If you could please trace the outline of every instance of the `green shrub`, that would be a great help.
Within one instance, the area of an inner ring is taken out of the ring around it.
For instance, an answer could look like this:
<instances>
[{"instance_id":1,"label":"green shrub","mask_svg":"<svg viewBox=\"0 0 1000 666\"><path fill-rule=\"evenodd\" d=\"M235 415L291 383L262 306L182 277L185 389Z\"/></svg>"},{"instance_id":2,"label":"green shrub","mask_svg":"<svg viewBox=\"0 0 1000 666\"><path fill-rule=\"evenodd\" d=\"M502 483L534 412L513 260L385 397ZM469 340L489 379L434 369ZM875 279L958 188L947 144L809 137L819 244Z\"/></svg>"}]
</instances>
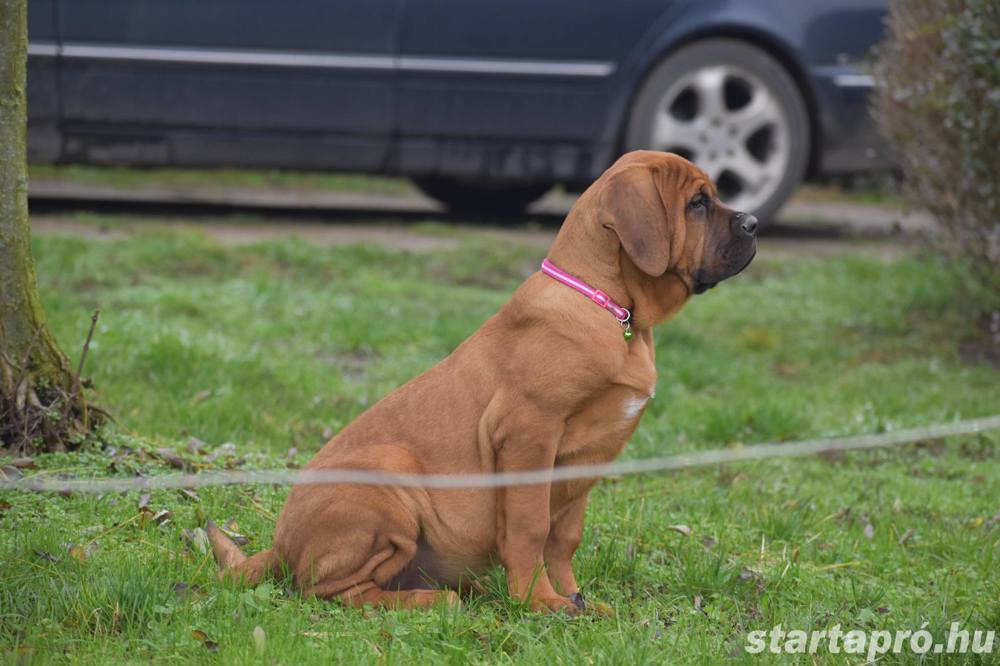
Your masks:
<instances>
[{"instance_id":1,"label":"green shrub","mask_svg":"<svg viewBox=\"0 0 1000 666\"><path fill-rule=\"evenodd\" d=\"M905 175L907 193L917 205L930 211L945 229L945 248L967 258L989 299L988 309L1000 308L1000 92L1000 4L994 0L890 0L887 41L880 47L875 72L879 84L875 104L880 128L893 147Z\"/></svg>"}]
</instances>

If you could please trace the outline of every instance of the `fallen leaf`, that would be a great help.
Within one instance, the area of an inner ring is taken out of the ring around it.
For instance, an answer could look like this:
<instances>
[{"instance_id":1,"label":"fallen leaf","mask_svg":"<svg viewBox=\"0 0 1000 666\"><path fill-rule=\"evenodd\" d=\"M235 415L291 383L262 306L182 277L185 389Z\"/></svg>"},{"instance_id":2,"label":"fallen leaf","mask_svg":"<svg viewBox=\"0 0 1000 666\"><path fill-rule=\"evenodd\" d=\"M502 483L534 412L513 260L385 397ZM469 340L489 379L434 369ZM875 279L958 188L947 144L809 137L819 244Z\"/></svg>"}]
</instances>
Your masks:
<instances>
[{"instance_id":1,"label":"fallen leaf","mask_svg":"<svg viewBox=\"0 0 1000 666\"><path fill-rule=\"evenodd\" d=\"M197 503L201 501L199 496L193 490L186 488L180 488L176 491L184 498Z\"/></svg>"},{"instance_id":2,"label":"fallen leaf","mask_svg":"<svg viewBox=\"0 0 1000 666\"><path fill-rule=\"evenodd\" d=\"M187 469L191 467L190 463L169 449L161 448L156 451L157 455L165 462L172 467L179 469Z\"/></svg>"},{"instance_id":3,"label":"fallen leaf","mask_svg":"<svg viewBox=\"0 0 1000 666\"><path fill-rule=\"evenodd\" d=\"M897 514L901 512L903 508L902 502L900 498L896 497L893 503L892 507L892 511Z\"/></svg>"},{"instance_id":4,"label":"fallen leaf","mask_svg":"<svg viewBox=\"0 0 1000 666\"><path fill-rule=\"evenodd\" d=\"M745 472L731 472L727 470L721 470L718 481L719 485L724 486L732 485L747 480L749 477Z\"/></svg>"},{"instance_id":5,"label":"fallen leaf","mask_svg":"<svg viewBox=\"0 0 1000 666\"><path fill-rule=\"evenodd\" d=\"M898 541L899 545L905 545L907 541L908 541L915 535L915 531L911 528L907 528L901 536Z\"/></svg>"},{"instance_id":6,"label":"fallen leaf","mask_svg":"<svg viewBox=\"0 0 1000 666\"><path fill-rule=\"evenodd\" d=\"M178 599L185 600L191 597L197 597L204 596L204 593L200 585L190 585L185 582L178 582L173 585L173 590Z\"/></svg>"},{"instance_id":7,"label":"fallen leaf","mask_svg":"<svg viewBox=\"0 0 1000 666\"><path fill-rule=\"evenodd\" d=\"M616 615L615 610L609 604L599 601L595 601L587 600L586 614L607 618L614 618Z\"/></svg>"},{"instance_id":8,"label":"fallen leaf","mask_svg":"<svg viewBox=\"0 0 1000 666\"><path fill-rule=\"evenodd\" d=\"M681 524L676 525L671 525L667 526L667 529L677 532L685 536L689 536L693 533L689 526Z\"/></svg>"},{"instance_id":9,"label":"fallen leaf","mask_svg":"<svg viewBox=\"0 0 1000 666\"><path fill-rule=\"evenodd\" d=\"M199 392L194 395L191 400L192 403L196 404L205 400L212 396L213 391L205 389Z\"/></svg>"},{"instance_id":10,"label":"fallen leaf","mask_svg":"<svg viewBox=\"0 0 1000 666\"><path fill-rule=\"evenodd\" d=\"M703 547L707 550L711 550L718 545L718 540L713 537L709 535L703 535L701 540Z\"/></svg>"},{"instance_id":11,"label":"fallen leaf","mask_svg":"<svg viewBox=\"0 0 1000 666\"><path fill-rule=\"evenodd\" d=\"M173 514L170 510L162 510L154 514L152 520L158 525L162 525L171 519Z\"/></svg>"},{"instance_id":12,"label":"fallen leaf","mask_svg":"<svg viewBox=\"0 0 1000 666\"><path fill-rule=\"evenodd\" d=\"M331 632L315 631L300 631L300 635L311 638L331 638L339 635Z\"/></svg>"},{"instance_id":13,"label":"fallen leaf","mask_svg":"<svg viewBox=\"0 0 1000 666\"><path fill-rule=\"evenodd\" d=\"M7 509L11 508L11 504L3 500L0 500L0 511L4 511Z\"/></svg>"},{"instance_id":14,"label":"fallen leaf","mask_svg":"<svg viewBox=\"0 0 1000 666\"><path fill-rule=\"evenodd\" d=\"M258 625L253 629L253 638L258 654L263 654L266 646L266 634L262 627Z\"/></svg>"},{"instance_id":15,"label":"fallen leaf","mask_svg":"<svg viewBox=\"0 0 1000 666\"><path fill-rule=\"evenodd\" d=\"M151 497L150 493L144 493L139 497L137 508L141 511L148 508Z\"/></svg>"},{"instance_id":16,"label":"fallen leaf","mask_svg":"<svg viewBox=\"0 0 1000 666\"><path fill-rule=\"evenodd\" d=\"M96 541L92 541L84 545L78 544L71 545L68 549L68 554L80 563L83 564L98 550L98 545Z\"/></svg>"},{"instance_id":17,"label":"fallen leaf","mask_svg":"<svg viewBox=\"0 0 1000 666\"><path fill-rule=\"evenodd\" d=\"M845 507L840 510L829 516L821 521L822 523L826 520L840 520L848 516L851 512L851 507Z\"/></svg>"},{"instance_id":18,"label":"fallen leaf","mask_svg":"<svg viewBox=\"0 0 1000 666\"><path fill-rule=\"evenodd\" d=\"M695 595L693 601L694 608L699 611L703 611L703 600L701 595Z\"/></svg>"},{"instance_id":19,"label":"fallen leaf","mask_svg":"<svg viewBox=\"0 0 1000 666\"><path fill-rule=\"evenodd\" d=\"M867 523L864 528L864 534L866 538L870 540L874 538L875 533L875 529L871 523Z\"/></svg>"},{"instance_id":20,"label":"fallen leaf","mask_svg":"<svg viewBox=\"0 0 1000 666\"><path fill-rule=\"evenodd\" d=\"M204 555L210 551L210 542L204 529L198 527L193 529L183 529L180 535L183 542L193 551Z\"/></svg>"},{"instance_id":21,"label":"fallen leaf","mask_svg":"<svg viewBox=\"0 0 1000 666\"><path fill-rule=\"evenodd\" d=\"M58 558L46 551L42 550L35 550L35 555L39 558L45 560L49 562L54 563L58 562Z\"/></svg>"},{"instance_id":22,"label":"fallen leaf","mask_svg":"<svg viewBox=\"0 0 1000 666\"><path fill-rule=\"evenodd\" d=\"M749 568L744 567L741 571L739 578L741 582L747 583L751 583L759 593L763 593L765 590L764 576L759 572Z\"/></svg>"},{"instance_id":23,"label":"fallen leaf","mask_svg":"<svg viewBox=\"0 0 1000 666\"><path fill-rule=\"evenodd\" d=\"M14 480L19 480L24 476L20 469L9 465L5 465L0 469L0 473L6 478Z\"/></svg>"},{"instance_id":24,"label":"fallen leaf","mask_svg":"<svg viewBox=\"0 0 1000 666\"><path fill-rule=\"evenodd\" d=\"M243 546L249 544L249 538L243 535L238 532L238 525L233 519L223 524L220 529L235 543L239 546Z\"/></svg>"},{"instance_id":25,"label":"fallen leaf","mask_svg":"<svg viewBox=\"0 0 1000 666\"><path fill-rule=\"evenodd\" d=\"M197 629L192 630L193 637L199 641L205 648L211 652L217 652L219 648L217 643L209 639L205 632Z\"/></svg>"},{"instance_id":26,"label":"fallen leaf","mask_svg":"<svg viewBox=\"0 0 1000 666\"><path fill-rule=\"evenodd\" d=\"M14 459L9 462L9 465L19 469L35 469L37 466L33 458L29 457L20 457Z\"/></svg>"},{"instance_id":27,"label":"fallen leaf","mask_svg":"<svg viewBox=\"0 0 1000 666\"><path fill-rule=\"evenodd\" d=\"M188 442L187 447L188 452L195 454L202 454L206 446L205 442L195 437L191 437Z\"/></svg>"}]
</instances>

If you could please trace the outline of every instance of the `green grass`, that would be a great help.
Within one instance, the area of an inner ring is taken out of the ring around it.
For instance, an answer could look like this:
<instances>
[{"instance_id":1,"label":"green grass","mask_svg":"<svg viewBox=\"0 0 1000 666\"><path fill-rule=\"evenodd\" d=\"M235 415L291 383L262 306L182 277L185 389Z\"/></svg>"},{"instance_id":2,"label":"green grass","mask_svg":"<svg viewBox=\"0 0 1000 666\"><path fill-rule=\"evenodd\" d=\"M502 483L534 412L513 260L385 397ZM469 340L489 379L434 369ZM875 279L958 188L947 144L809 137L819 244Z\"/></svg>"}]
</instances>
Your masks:
<instances>
[{"instance_id":1,"label":"green grass","mask_svg":"<svg viewBox=\"0 0 1000 666\"><path fill-rule=\"evenodd\" d=\"M806 629L863 628L940 631L956 620L969 629L998 628L1000 614L1000 455L995 434L826 458L773 460L606 481L595 490L576 567L586 595L612 605L615 617L532 615L506 597L499 571L487 580L488 593L468 600L463 609L424 612L352 611L333 603L299 599L282 580L245 591L216 582L210 557L184 546L179 534L208 518L236 521L254 551L267 546L286 490L268 486L200 490L196 500L171 491L153 492L148 506L173 512L162 526L139 515L137 493L82 496L0 493L0 655L40 663L148 662L311 663L785 663L792 658L742 653L748 631L775 626ZM119 430L105 434L116 455L92 445L83 454L42 456L38 474L96 476L173 471L144 450L185 445L194 436L210 450L232 441L237 451L209 463L201 454L185 454L202 467L223 467L242 456L249 467L283 467L292 446L301 464L324 440L388 391L444 356L489 317L541 257L536 250L464 233L458 248L415 255L371 247L318 248L293 240L236 248L223 248L197 233L159 230L108 242L49 236L36 239L39 279L50 321L65 347L77 353L93 307L103 312L87 364L99 401L120 417ZM1000 412L998 370L962 361L959 346L974 336L959 300L959 278L935 259L913 254L889 263L863 254L756 264L745 275L698 298L658 333L659 390L625 455L639 457L772 440L872 432ZM926 663L977 663L977 657L929 656ZM97 551L77 560L67 548L93 541ZM916 655L885 656L880 663L919 663ZM819 652L818 663L843 664L845 657ZM258 625L266 637L260 654L252 635ZM676 523L692 527L691 537L667 528ZM193 632L202 632L219 647L213 652Z\"/></svg>"}]
</instances>

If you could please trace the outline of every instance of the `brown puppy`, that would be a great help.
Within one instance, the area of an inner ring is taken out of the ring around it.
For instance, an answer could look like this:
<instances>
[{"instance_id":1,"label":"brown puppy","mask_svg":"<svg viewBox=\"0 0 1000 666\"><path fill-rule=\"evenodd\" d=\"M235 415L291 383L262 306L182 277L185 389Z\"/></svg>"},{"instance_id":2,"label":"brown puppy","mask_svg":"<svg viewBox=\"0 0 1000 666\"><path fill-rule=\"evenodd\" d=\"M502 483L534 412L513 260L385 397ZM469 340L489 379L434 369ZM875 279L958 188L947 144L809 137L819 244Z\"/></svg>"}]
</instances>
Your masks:
<instances>
[{"instance_id":1,"label":"brown puppy","mask_svg":"<svg viewBox=\"0 0 1000 666\"><path fill-rule=\"evenodd\" d=\"M724 207L706 173L676 155L642 151L625 154L579 198L548 253L553 264L603 291L632 312L633 337L627 340L614 316L574 290L539 272L529 278L495 316L439 364L390 394L341 431L317 453L307 469L346 468L420 474L493 473L612 461L630 438L656 385L652 327L676 314L688 298L743 270L755 255L757 219ZM584 605L570 562L580 542L588 495L594 480L495 489L441 490L350 485L293 487L277 524L272 549L248 558L214 525L208 530L223 573L253 583L286 565L303 594L394 607L417 607L458 598L435 586L458 587L460 580L500 562L506 570L510 594L539 610L576 610Z\"/></svg>"}]
</instances>

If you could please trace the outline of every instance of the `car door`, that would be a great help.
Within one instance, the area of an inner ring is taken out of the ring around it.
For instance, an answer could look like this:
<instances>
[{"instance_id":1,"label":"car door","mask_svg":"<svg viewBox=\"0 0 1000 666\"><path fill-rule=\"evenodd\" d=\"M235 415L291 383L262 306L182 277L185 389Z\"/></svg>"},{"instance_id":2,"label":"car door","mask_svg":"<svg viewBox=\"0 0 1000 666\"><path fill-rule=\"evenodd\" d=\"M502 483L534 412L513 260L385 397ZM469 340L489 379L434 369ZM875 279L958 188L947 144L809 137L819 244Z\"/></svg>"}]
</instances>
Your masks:
<instances>
[{"instance_id":1,"label":"car door","mask_svg":"<svg viewBox=\"0 0 1000 666\"><path fill-rule=\"evenodd\" d=\"M72 158L95 162L264 165L304 167L374 168L385 158L393 128L393 52L398 0L298 0L289 4L267 0L57 0L62 62L60 77L67 148Z\"/></svg>"},{"instance_id":2,"label":"car door","mask_svg":"<svg viewBox=\"0 0 1000 666\"><path fill-rule=\"evenodd\" d=\"M58 67L57 63L58 53L54 6L56 0L30 0L28 8L28 31L29 39L27 67L28 160L34 162L44 162L57 160L60 152L59 107L57 77Z\"/></svg>"},{"instance_id":3,"label":"car door","mask_svg":"<svg viewBox=\"0 0 1000 666\"><path fill-rule=\"evenodd\" d=\"M399 41L400 75L398 98L398 129L401 136L401 160L404 169L498 177L512 175L531 177L533 171L571 178L582 162L580 148L596 141L603 130L621 63L671 2L667 0L631 0L627 2L558 0L406 0Z\"/></svg>"}]
</instances>

